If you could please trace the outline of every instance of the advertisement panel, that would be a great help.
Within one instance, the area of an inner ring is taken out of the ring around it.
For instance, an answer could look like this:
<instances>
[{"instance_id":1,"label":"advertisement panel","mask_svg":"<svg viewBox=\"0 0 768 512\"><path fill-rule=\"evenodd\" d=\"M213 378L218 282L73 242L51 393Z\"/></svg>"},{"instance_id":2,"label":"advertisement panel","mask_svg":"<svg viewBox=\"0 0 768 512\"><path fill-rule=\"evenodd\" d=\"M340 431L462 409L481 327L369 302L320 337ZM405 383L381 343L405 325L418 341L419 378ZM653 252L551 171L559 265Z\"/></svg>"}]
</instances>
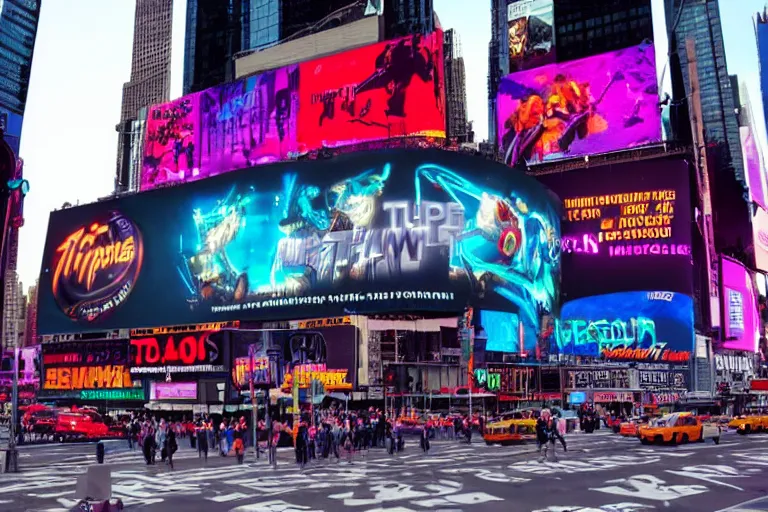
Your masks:
<instances>
[{"instance_id":1,"label":"advertisement panel","mask_svg":"<svg viewBox=\"0 0 768 512\"><path fill-rule=\"evenodd\" d=\"M443 32L437 31L427 35L414 35L356 49L300 64L301 81L300 85L299 142L302 150L310 150L326 146L330 147L393 137L422 135L438 137L445 137L445 111L443 61Z\"/></svg>"},{"instance_id":2,"label":"advertisement panel","mask_svg":"<svg viewBox=\"0 0 768 512\"><path fill-rule=\"evenodd\" d=\"M741 263L723 256L721 260L721 269L723 325L723 340L721 348L726 349L757 352L760 338L756 297L753 280L751 274Z\"/></svg>"},{"instance_id":3,"label":"advertisement panel","mask_svg":"<svg viewBox=\"0 0 768 512\"><path fill-rule=\"evenodd\" d=\"M131 374L209 373L226 371L224 349L221 332L213 331L199 331L169 334L155 334L144 336L132 336L130 343Z\"/></svg>"},{"instance_id":4,"label":"advertisement panel","mask_svg":"<svg viewBox=\"0 0 768 512\"><path fill-rule=\"evenodd\" d=\"M554 0L512 0L507 7L508 36L509 50L509 67L510 73L546 65L555 62Z\"/></svg>"},{"instance_id":5,"label":"advertisement panel","mask_svg":"<svg viewBox=\"0 0 768 512\"><path fill-rule=\"evenodd\" d=\"M755 210L752 220L753 241L755 257L755 268L768 273L768 212L763 208L758 206Z\"/></svg>"},{"instance_id":6,"label":"advertisement panel","mask_svg":"<svg viewBox=\"0 0 768 512\"><path fill-rule=\"evenodd\" d=\"M498 127L501 148L505 163L515 165L524 160L528 164L614 151L660 142L662 138L654 48L653 44L645 44L569 62L549 65L508 75L501 80L497 97Z\"/></svg>"},{"instance_id":7,"label":"advertisement panel","mask_svg":"<svg viewBox=\"0 0 768 512\"><path fill-rule=\"evenodd\" d=\"M750 199L765 210L768 204L760 155L757 142L750 126L743 126L739 128L743 156Z\"/></svg>"},{"instance_id":8,"label":"advertisement panel","mask_svg":"<svg viewBox=\"0 0 768 512\"><path fill-rule=\"evenodd\" d=\"M3 138L8 144L13 152L19 157L20 145L20 139L22 130L23 118L22 116L0 107L0 128L4 133Z\"/></svg>"},{"instance_id":9,"label":"advertisement panel","mask_svg":"<svg viewBox=\"0 0 768 512\"><path fill-rule=\"evenodd\" d=\"M142 165L140 189L145 190L169 183L182 182L188 179L196 179L201 173L200 152L200 107L201 93L194 93L170 102L150 107L146 123L146 137L144 145L144 156Z\"/></svg>"},{"instance_id":10,"label":"advertisement panel","mask_svg":"<svg viewBox=\"0 0 768 512\"><path fill-rule=\"evenodd\" d=\"M534 338L540 315L555 310L559 293L560 232L557 206L551 194L536 180L484 159L434 150L361 153L330 160L277 164L262 172L236 171L197 182L51 213L40 282L38 322L40 334L191 324L236 320L274 320L384 311L461 311L469 301L494 310L515 312ZM124 219L118 225L102 228L103 219ZM129 233L133 233L132 250L126 249Z\"/></svg>"},{"instance_id":11,"label":"advertisement panel","mask_svg":"<svg viewBox=\"0 0 768 512\"><path fill-rule=\"evenodd\" d=\"M593 168L541 176L540 180L563 199L562 237L563 251L563 303L581 297L627 291L658 289L692 295L693 271L691 249L691 212L687 162L680 160L654 160Z\"/></svg>"},{"instance_id":12,"label":"advertisement panel","mask_svg":"<svg viewBox=\"0 0 768 512\"><path fill-rule=\"evenodd\" d=\"M197 382L153 382L150 383L150 400L197 400Z\"/></svg>"},{"instance_id":13,"label":"advertisement panel","mask_svg":"<svg viewBox=\"0 0 768 512\"><path fill-rule=\"evenodd\" d=\"M645 292L627 292L584 298L568 302L563 305L558 343L558 353L598 357L610 360L626 360L642 362L689 363L694 340L693 315L693 301L690 296L666 291L649 291Z\"/></svg>"},{"instance_id":14,"label":"advertisement panel","mask_svg":"<svg viewBox=\"0 0 768 512\"><path fill-rule=\"evenodd\" d=\"M42 358L44 377L41 396L51 396L92 399L93 393L81 393L84 391L130 389L134 387L128 368L128 346L126 340L99 340L46 344L42 345Z\"/></svg>"},{"instance_id":15,"label":"advertisement panel","mask_svg":"<svg viewBox=\"0 0 768 512\"><path fill-rule=\"evenodd\" d=\"M19 351L18 390L19 405L26 405L35 402L40 388L40 345L21 348ZM11 402L13 394L13 381L15 352L9 350L1 353L2 359L0 363L0 405Z\"/></svg>"},{"instance_id":16,"label":"advertisement panel","mask_svg":"<svg viewBox=\"0 0 768 512\"><path fill-rule=\"evenodd\" d=\"M264 73L208 89L201 93L200 106L201 171L197 178L202 178L230 171L287 159L289 154L296 151L299 72L297 64Z\"/></svg>"}]
</instances>

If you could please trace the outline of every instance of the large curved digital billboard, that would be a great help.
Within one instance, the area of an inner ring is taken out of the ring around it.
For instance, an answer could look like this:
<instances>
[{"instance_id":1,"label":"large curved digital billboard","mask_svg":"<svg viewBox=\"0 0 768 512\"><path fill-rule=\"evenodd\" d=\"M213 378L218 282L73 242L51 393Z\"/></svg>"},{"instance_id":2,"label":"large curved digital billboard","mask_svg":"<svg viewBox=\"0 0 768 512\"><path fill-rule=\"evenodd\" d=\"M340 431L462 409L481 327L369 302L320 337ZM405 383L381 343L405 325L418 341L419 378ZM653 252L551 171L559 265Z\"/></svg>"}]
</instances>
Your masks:
<instances>
[{"instance_id":1,"label":"large curved digital billboard","mask_svg":"<svg viewBox=\"0 0 768 512\"><path fill-rule=\"evenodd\" d=\"M535 329L541 315L556 312L559 289L560 240L559 207L553 195L535 180L483 159L435 150L402 151L351 154L328 160L274 164L257 172L247 169L172 188L167 188L52 213L40 279L39 324L40 334L123 328L149 327L231 320L267 320L388 311L460 311L468 302L492 310L516 312L524 325Z\"/></svg>"}]
</instances>

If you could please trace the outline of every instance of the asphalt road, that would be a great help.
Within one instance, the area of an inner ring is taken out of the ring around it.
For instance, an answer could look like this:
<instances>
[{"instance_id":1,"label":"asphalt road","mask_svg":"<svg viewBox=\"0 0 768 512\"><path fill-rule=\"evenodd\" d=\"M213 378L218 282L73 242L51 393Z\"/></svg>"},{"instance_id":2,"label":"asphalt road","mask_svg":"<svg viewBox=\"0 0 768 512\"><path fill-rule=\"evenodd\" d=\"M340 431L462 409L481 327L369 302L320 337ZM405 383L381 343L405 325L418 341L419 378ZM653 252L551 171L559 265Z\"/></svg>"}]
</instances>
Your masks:
<instances>
[{"instance_id":1,"label":"asphalt road","mask_svg":"<svg viewBox=\"0 0 768 512\"><path fill-rule=\"evenodd\" d=\"M352 462L321 462L300 471L292 462L290 449L281 451L277 470L271 469L263 459L257 461L249 454L245 465L236 466L234 459L211 456L206 464L183 442L173 471L163 465L145 466L138 452L129 452L123 442L108 442L107 466L112 470L112 494L122 499L128 510L166 511L305 512L325 511L394 512L428 511L529 512L643 512L647 511L734 512L768 511L768 436L725 435L720 445L695 443L683 446L643 446L637 441L603 431L567 436L569 451L564 453L558 448L559 461L539 462L534 446L489 447L479 441L471 445L450 441L434 441L432 451L426 457L410 439L403 454L391 458L382 450L370 450L367 456L356 455ZM0 510L6 512L27 510L66 511L75 503L74 489L77 475L95 462L94 445L23 446L20 461L22 474L0 474Z\"/></svg>"}]
</instances>

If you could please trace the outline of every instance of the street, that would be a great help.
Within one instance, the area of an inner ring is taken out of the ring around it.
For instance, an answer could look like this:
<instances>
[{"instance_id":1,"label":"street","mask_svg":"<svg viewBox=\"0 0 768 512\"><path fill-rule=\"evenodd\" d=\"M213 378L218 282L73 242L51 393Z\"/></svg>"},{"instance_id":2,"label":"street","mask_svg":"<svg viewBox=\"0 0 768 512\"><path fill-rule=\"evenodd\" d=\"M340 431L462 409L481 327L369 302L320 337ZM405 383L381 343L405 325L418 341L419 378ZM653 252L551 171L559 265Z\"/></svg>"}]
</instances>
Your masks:
<instances>
[{"instance_id":1,"label":"street","mask_svg":"<svg viewBox=\"0 0 768 512\"><path fill-rule=\"evenodd\" d=\"M122 499L128 510L166 511L175 506L185 511L290 512L348 511L371 512L455 511L542 511L551 512L592 511L635 512L658 510L702 512L768 510L768 479L768 436L725 435L720 445L698 443L681 446L642 446L635 438L627 439L603 430L593 434L575 434L567 436L569 451L564 454L558 445L559 462L538 462L534 444L506 447L486 446L479 438L471 445L450 441L434 441L429 456L423 456L415 440L408 439L405 452L392 458L380 449L355 455L353 462L320 462L300 471L292 461L291 448L280 451L278 469L272 470L263 458L257 461L249 454L245 465L237 466L233 457L212 456L203 464L185 440L175 458L176 470L160 465L145 467L138 451L131 453L123 442L107 442L107 464L112 470L113 497ZM23 446L20 458L22 473L0 475L0 509L6 512L29 510L68 510L74 503L75 477L96 460L93 444ZM752 500L748 506L736 506Z\"/></svg>"}]
</instances>

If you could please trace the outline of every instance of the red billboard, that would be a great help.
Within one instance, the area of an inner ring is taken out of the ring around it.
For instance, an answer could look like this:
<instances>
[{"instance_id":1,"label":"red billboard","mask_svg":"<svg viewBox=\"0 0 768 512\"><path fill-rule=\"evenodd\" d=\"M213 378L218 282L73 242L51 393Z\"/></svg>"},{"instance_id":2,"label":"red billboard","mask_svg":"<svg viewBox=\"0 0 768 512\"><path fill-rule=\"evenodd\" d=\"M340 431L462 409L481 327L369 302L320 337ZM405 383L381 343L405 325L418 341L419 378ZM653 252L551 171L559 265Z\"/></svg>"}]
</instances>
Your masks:
<instances>
[{"instance_id":1,"label":"red billboard","mask_svg":"<svg viewBox=\"0 0 768 512\"><path fill-rule=\"evenodd\" d=\"M445 110L443 64L443 32L437 31L426 36L418 34L372 45L300 64L299 105L299 145L304 150L313 150L324 146L332 147L385 138L416 135L445 137Z\"/></svg>"}]
</instances>

